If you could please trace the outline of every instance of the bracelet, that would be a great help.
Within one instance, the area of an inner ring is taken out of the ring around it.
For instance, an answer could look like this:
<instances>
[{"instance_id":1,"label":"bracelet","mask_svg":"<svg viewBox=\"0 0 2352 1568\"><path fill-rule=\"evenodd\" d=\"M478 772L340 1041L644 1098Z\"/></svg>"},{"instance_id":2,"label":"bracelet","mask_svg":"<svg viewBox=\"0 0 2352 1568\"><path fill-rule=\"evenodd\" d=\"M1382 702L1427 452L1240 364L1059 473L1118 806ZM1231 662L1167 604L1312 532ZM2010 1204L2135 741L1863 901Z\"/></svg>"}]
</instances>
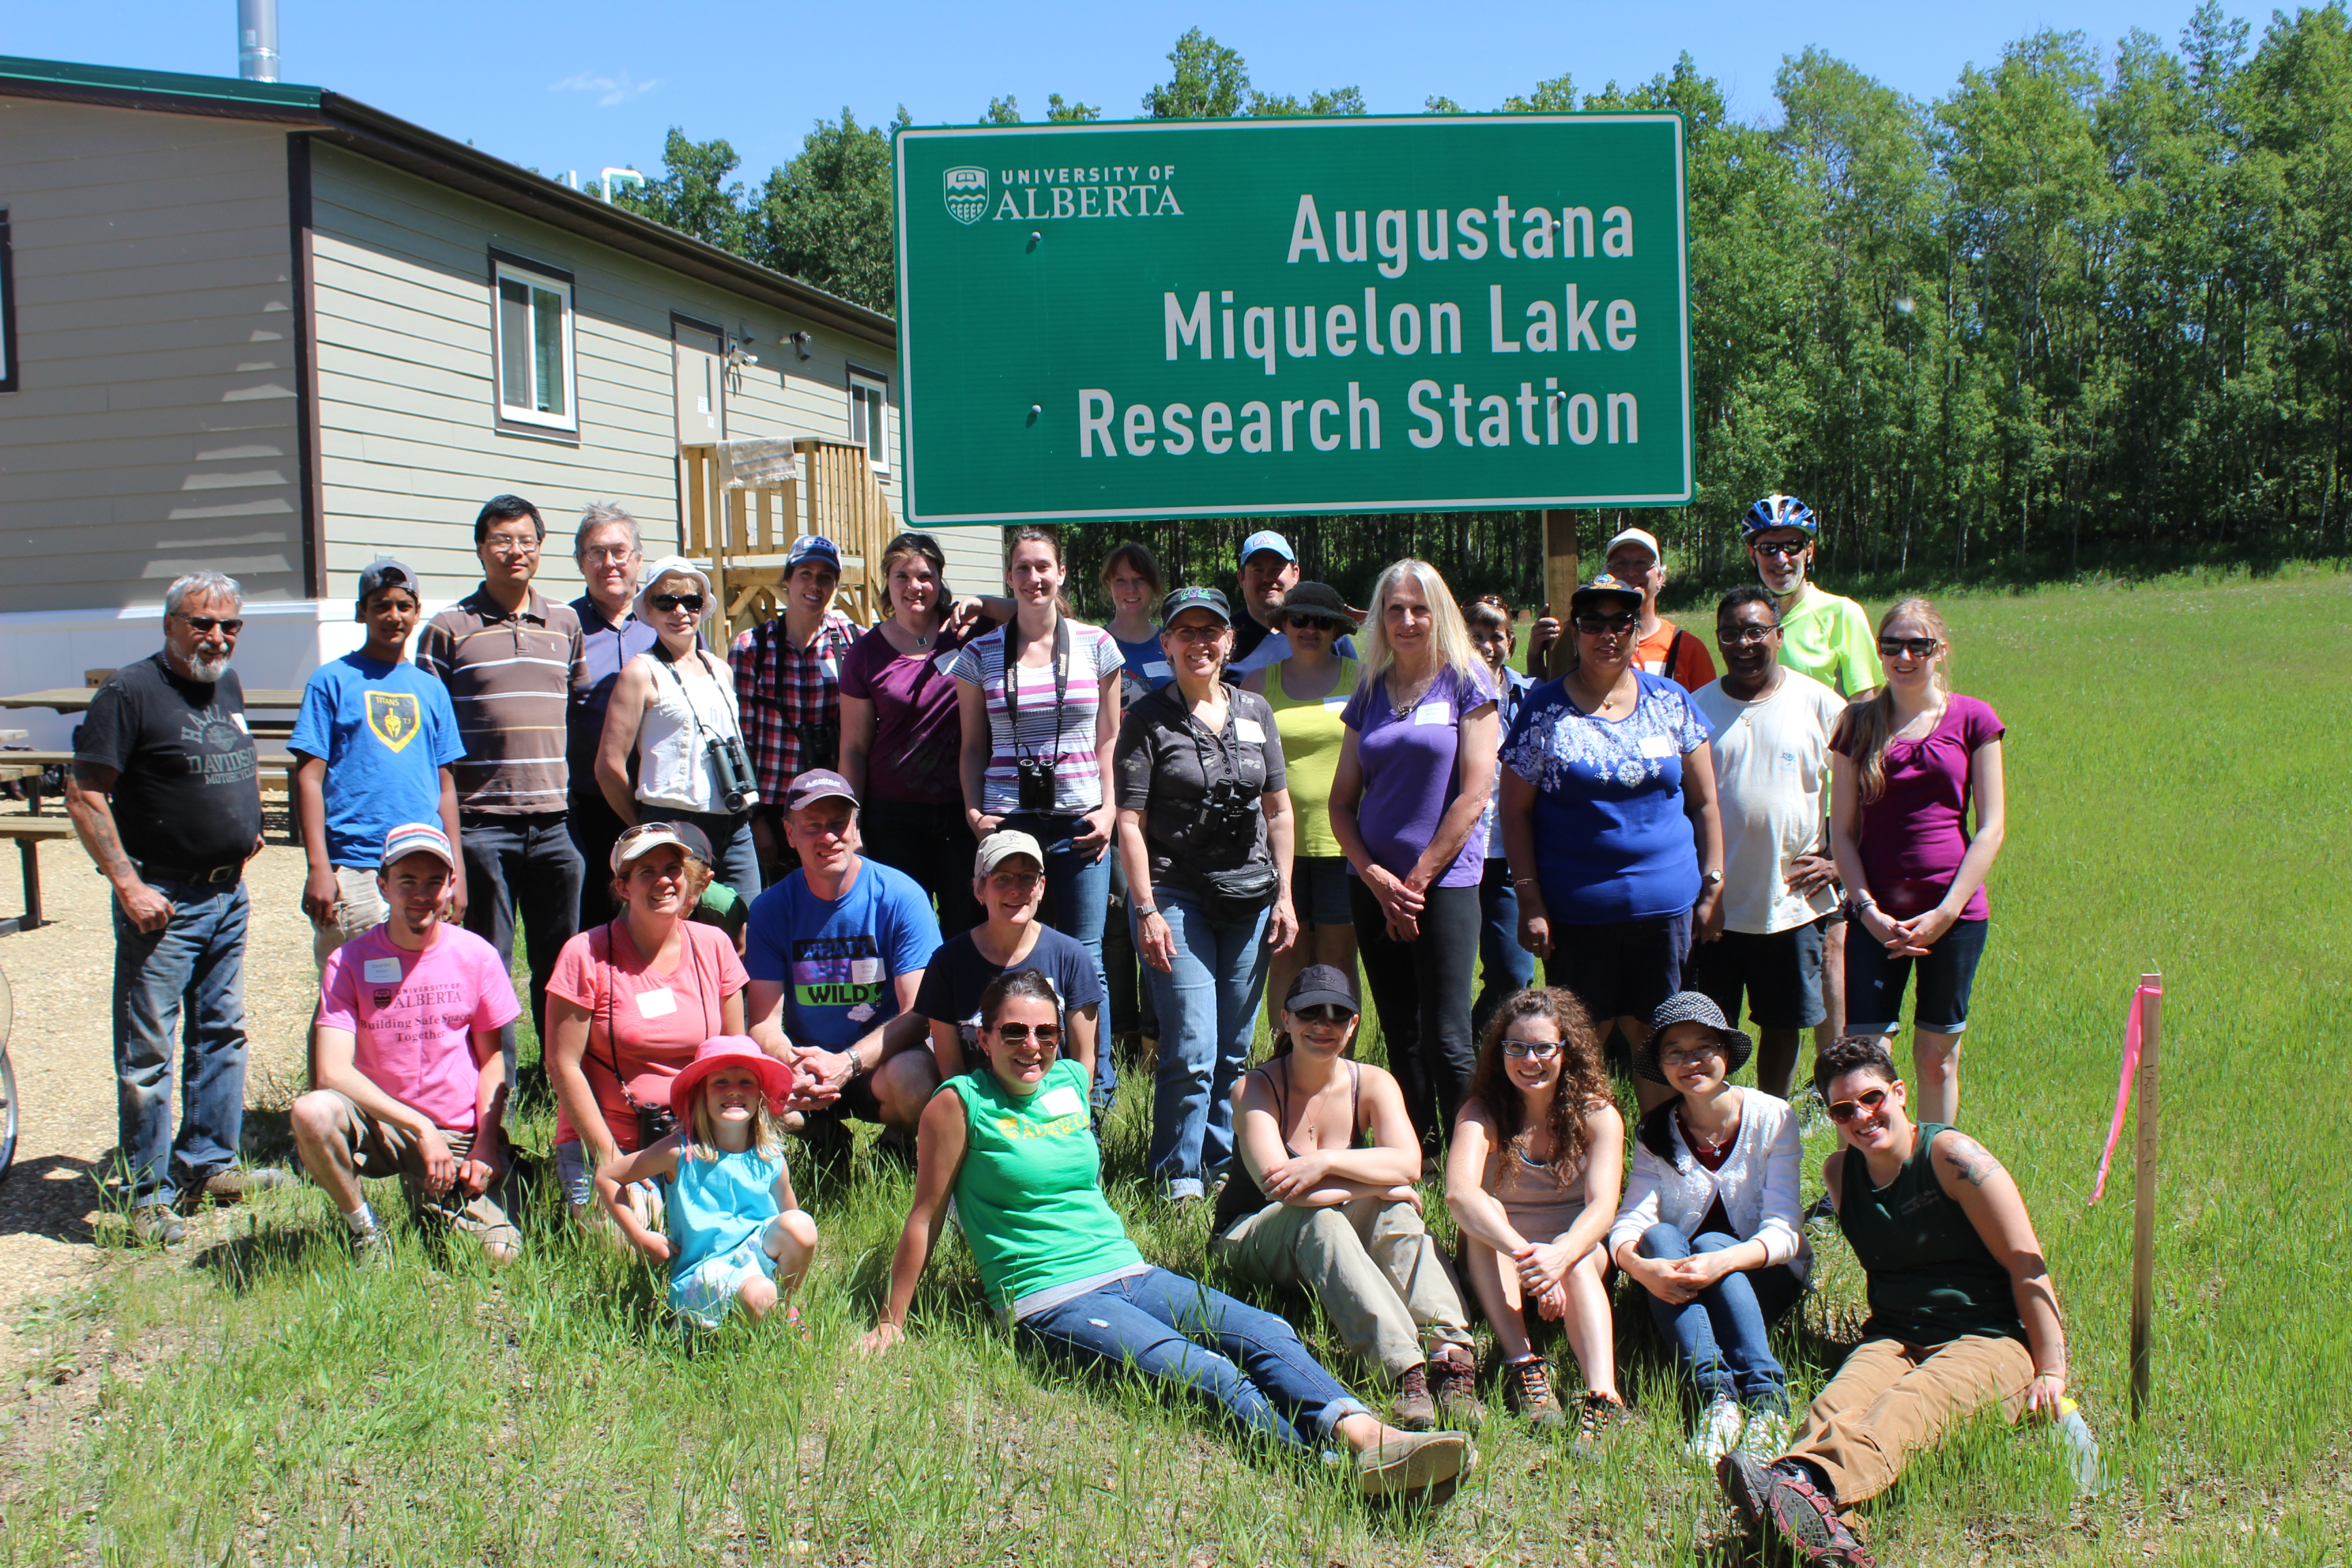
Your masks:
<instances>
[{"instance_id":1,"label":"bracelet","mask_svg":"<svg viewBox=\"0 0 2352 1568\"><path fill-rule=\"evenodd\" d=\"M1158 914L1157 906L1147 905L1132 908L1130 911L1134 918L1139 920Z\"/></svg>"},{"instance_id":2,"label":"bracelet","mask_svg":"<svg viewBox=\"0 0 2352 1568\"><path fill-rule=\"evenodd\" d=\"M1528 887L1537 885L1538 879L1532 877L1514 877L1509 879L1512 886L1516 888Z\"/></svg>"}]
</instances>

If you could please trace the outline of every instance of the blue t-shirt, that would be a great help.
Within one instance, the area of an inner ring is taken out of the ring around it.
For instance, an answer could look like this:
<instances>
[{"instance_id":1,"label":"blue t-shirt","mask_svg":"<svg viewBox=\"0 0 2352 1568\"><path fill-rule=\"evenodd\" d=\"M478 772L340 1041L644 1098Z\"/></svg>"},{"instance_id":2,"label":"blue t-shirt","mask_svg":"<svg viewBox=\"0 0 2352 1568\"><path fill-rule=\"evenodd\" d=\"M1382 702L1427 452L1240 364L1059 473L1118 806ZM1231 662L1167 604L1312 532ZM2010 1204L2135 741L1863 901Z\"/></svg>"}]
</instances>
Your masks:
<instances>
[{"instance_id":1,"label":"blue t-shirt","mask_svg":"<svg viewBox=\"0 0 2352 1568\"><path fill-rule=\"evenodd\" d=\"M855 879L841 899L826 902L811 892L804 872L796 870L754 900L748 923L744 963L750 979L784 985L782 1025L793 1045L840 1052L899 1012L895 978L926 969L941 941L929 897L911 878L870 858L862 858Z\"/></svg>"},{"instance_id":2,"label":"blue t-shirt","mask_svg":"<svg viewBox=\"0 0 2352 1568\"><path fill-rule=\"evenodd\" d=\"M1168 684L1173 678L1172 668L1157 636L1133 640L1118 637L1114 633L1112 637L1124 658L1123 686L1130 704L1134 698Z\"/></svg>"},{"instance_id":3,"label":"blue t-shirt","mask_svg":"<svg viewBox=\"0 0 2352 1568\"><path fill-rule=\"evenodd\" d=\"M1698 900L1699 878L1695 836L1682 798L1683 759L1711 737L1711 727L1684 689L1672 679L1636 670L1639 692L1633 711L1622 721L1602 721L1575 708L1559 679L1546 682L1526 696L1503 747L1502 764L1535 787L1534 830L1538 883L1549 915L1554 921L1586 924L1658 917L1688 910Z\"/></svg>"},{"instance_id":4,"label":"blue t-shirt","mask_svg":"<svg viewBox=\"0 0 2352 1568\"><path fill-rule=\"evenodd\" d=\"M378 865L385 837L393 827L411 823L440 823L440 769L466 755L452 704L444 684L409 662L385 663L356 651L318 668L309 679L289 742L290 751L321 759L327 764L322 791L329 858L333 866L372 868Z\"/></svg>"}]
</instances>

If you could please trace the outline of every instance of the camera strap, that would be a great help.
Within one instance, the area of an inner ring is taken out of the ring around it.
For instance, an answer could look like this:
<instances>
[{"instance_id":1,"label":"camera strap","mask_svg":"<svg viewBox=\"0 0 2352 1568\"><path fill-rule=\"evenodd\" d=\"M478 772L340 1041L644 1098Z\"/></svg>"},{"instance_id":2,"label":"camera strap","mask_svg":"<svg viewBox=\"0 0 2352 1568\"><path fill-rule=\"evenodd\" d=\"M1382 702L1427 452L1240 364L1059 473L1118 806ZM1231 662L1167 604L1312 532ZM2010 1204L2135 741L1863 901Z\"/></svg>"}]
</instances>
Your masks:
<instances>
[{"instance_id":1,"label":"camera strap","mask_svg":"<svg viewBox=\"0 0 2352 1568\"><path fill-rule=\"evenodd\" d=\"M1019 737L1017 713L1020 658L1022 651L1017 616L1004 630L1005 658L1003 681L1009 730L1016 758L1025 751ZM1057 615L1054 644L1055 702L1053 711L1054 756L1058 760L1063 710L1066 700L1072 645L1067 616Z\"/></svg>"},{"instance_id":2,"label":"camera strap","mask_svg":"<svg viewBox=\"0 0 2352 1568\"><path fill-rule=\"evenodd\" d=\"M617 927L620 917L615 915L607 922L607 965L613 976L603 990L604 1019L606 1030L607 1062L625 1100L635 1110L642 1106L629 1089L629 1082L619 1063L615 1027L617 1008L614 1005L619 970L617 949ZM705 1018L705 1039L716 1032L717 1023L710 1018L702 975L700 958L690 931L681 929L681 939L694 974L698 1009ZM649 971L654 958L640 952L639 957ZM681 916L681 928L691 924L691 918ZM593 1014L589 1038L592 1043L595 1018Z\"/></svg>"},{"instance_id":3,"label":"camera strap","mask_svg":"<svg viewBox=\"0 0 2352 1568\"><path fill-rule=\"evenodd\" d=\"M675 661L657 641L652 651L659 666L667 669L698 735L706 741L724 738L715 735L711 727L706 723L688 689L677 670ZM703 652L698 648L695 652L698 668L709 674L709 667L703 663Z\"/></svg>"}]
</instances>

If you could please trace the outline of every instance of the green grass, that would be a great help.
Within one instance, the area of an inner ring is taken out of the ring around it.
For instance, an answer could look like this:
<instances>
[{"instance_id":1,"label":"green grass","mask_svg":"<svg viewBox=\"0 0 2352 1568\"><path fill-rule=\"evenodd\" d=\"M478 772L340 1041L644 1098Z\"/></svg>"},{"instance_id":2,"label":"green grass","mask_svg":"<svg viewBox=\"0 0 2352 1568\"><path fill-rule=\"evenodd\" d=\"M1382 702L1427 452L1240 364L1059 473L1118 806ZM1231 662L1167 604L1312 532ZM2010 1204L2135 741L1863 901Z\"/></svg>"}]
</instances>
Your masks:
<instances>
[{"instance_id":1,"label":"green grass","mask_svg":"<svg viewBox=\"0 0 2352 1568\"><path fill-rule=\"evenodd\" d=\"M688 1346L661 1315L656 1279L541 1218L525 1261L499 1276L409 1247L396 1273L364 1277L347 1267L323 1198L307 1187L236 1217L237 1237L179 1272L124 1253L89 1298L51 1304L27 1324L41 1376L96 1391L73 1415L0 1427L0 1563L1661 1563L1735 1557L1711 1484L1679 1457L1685 1413L1639 1304L1619 1313L1626 1385L1648 1415L1595 1465L1493 1423L1477 1480L1434 1516L1368 1513L1328 1474L1246 1452L1199 1413L1133 1388L1040 1376L982 1312L968 1253L950 1241L921 1289L910 1346L877 1363L854 1351L880 1292L909 1184L867 1162L814 1198L824 1244L803 1303L809 1341L736 1327ZM1992 700L2006 721L2012 816L1964 1072L1966 1124L2020 1175L2066 1306L2074 1385L2117 1482L2098 1499L2074 1501L2045 1440L1982 1422L1924 1461L1873 1512L1883 1562L2345 1562L2352 1469L2339 1429L2352 1399L2340 1072L2331 1024L2347 1014L2352 578L2309 574L2279 581L2056 589L1949 600L1961 688ZM2142 969L2166 974L2165 1128L2153 1411L2137 1429L2125 1414L2132 1192L2127 1142L2102 1206L2084 1206L2113 1091L2124 1002ZM1152 1260L1197 1273L1207 1220L1155 1205L1139 1184L1147 1107L1130 1083L1106 1139L1114 1197ZM1784 1340L1802 1393L1817 1386L1859 1318L1859 1278L1834 1239L1822 1246L1821 1288ZM1353 1377L1320 1323L1306 1332ZM542 1113L522 1128L542 1149L551 1127ZM1809 1148L1809 1196L1826 1138Z\"/></svg>"}]
</instances>

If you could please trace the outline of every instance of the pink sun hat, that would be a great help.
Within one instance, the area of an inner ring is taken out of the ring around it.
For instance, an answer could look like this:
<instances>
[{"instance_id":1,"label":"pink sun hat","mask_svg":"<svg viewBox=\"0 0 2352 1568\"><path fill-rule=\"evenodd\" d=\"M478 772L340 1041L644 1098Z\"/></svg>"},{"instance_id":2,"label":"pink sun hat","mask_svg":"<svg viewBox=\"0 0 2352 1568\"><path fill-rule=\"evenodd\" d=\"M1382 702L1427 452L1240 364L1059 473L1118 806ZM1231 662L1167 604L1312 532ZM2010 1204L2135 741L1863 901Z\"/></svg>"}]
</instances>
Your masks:
<instances>
[{"instance_id":1,"label":"pink sun hat","mask_svg":"<svg viewBox=\"0 0 2352 1568\"><path fill-rule=\"evenodd\" d=\"M782 1116L795 1077L791 1067L768 1055L748 1036L716 1036L703 1042L692 1061L674 1077L670 1085L670 1107L681 1128L690 1129L693 1095L704 1080L721 1068L740 1067L756 1074L772 1112Z\"/></svg>"}]
</instances>

